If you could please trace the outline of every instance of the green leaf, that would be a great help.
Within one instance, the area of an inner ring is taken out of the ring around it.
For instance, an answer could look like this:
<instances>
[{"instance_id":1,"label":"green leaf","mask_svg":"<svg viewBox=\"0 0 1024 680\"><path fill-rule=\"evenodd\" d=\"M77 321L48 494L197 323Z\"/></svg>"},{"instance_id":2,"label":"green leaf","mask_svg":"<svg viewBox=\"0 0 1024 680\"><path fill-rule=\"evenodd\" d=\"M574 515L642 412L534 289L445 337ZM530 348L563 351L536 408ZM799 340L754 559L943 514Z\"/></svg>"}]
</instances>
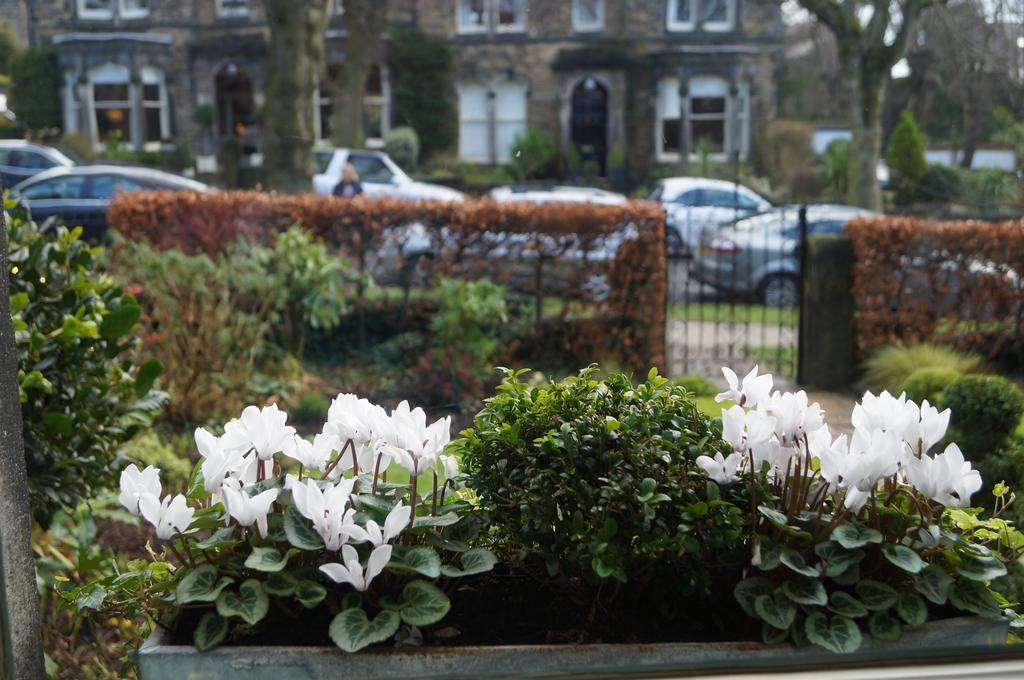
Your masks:
<instances>
[{"instance_id":1,"label":"green leaf","mask_svg":"<svg viewBox=\"0 0 1024 680\"><path fill-rule=\"evenodd\" d=\"M449 512L442 515L436 516L428 516L416 517L413 521L412 528L431 527L443 527L456 524L459 520L458 515L453 512Z\"/></svg>"},{"instance_id":2,"label":"green leaf","mask_svg":"<svg viewBox=\"0 0 1024 680\"><path fill-rule=\"evenodd\" d=\"M797 613L797 607L780 591L776 591L773 595L759 595L753 604L758 617L763 621L776 628L787 630L792 624Z\"/></svg>"},{"instance_id":3,"label":"green leaf","mask_svg":"<svg viewBox=\"0 0 1024 680\"><path fill-rule=\"evenodd\" d=\"M848 617L837 615L830 617L819 611L810 613L804 625L804 630L811 643L836 653L852 653L860 647L862 640L861 632L855 622Z\"/></svg>"},{"instance_id":4,"label":"green leaf","mask_svg":"<svg viewBox=\"0 0 1024 680\"><path fill-rule=\"evenodd\" d=\"M829 609L834 613L852 618L858 618L868 615L868 610L864 605L851 595L843 591L837 591L832 593L829 599Z\"/></svg>"},{"instance_id":5,"label":"green leaf","mask_svg":"<svg viewBox=\"0 0 1024 680\"><path fill-rule=\"evenodd\" d=\"M888 609L896 603L897 597L896 591L886 584L875 580L862 580L857 583L855 587L860 602L868 609L872 611L876 611Z\"/></svg>"},{"instance_id":6,"label":"green leaf","mask_svg":"<svg viewBox=\"0 0 1024 680\"><path fill-rule=\"evenodd\" d=\"M898 619L894 617L886 611L874 611L868 619L868 630L872 637L880 640L891 641L895 641L900 639L902 635L902 627Z\"/></svg>"},{"instance_id":7,"label":"green leaf","mask_svg":"<svg viewBox=\"0 0 1024 680\"><path fill-rule=\"evenodd\" d=\"M74 426L74 422L72 418L64 413L53 411L43 413L43 423L48 434L64 437L70 437L73 432Z\"/></svg>"},{"instance_id":8,"label":"green leaf","mask_svg":"<svg viewBox=\"0 0 1024 680\"><path fill-rule=\"evenodd\" d=\"M103 602L106 598L107 592L101 585L96 585L87 593L77 598L76 603L77 612L86 609L92 609L98 611L102 608Z\"/></svg>"},{"instance_id":9,"label":"green leaf","mask_svg":"<svg viewBox=\"0 0 1024 680\"><path fill-rule=\"evenodd\" d=\"M816 555L825 561L826 567L825 572L826 576L833 577L840 575L852 566L856 565L863 559L865 554L863 550L845 548L835 541L826 541L815 546L814 550Z\"/></svg>"},{"instance_id":10,"label":"green leaf","mask_svg":"<svg viewBox=\"0 0 1024 680\"><path fill-rule=\"evenodd\" d=\"M778 629L766 622L762 622L762 639L765 645L772 645L779 644L785 641L789 634L789 629Z\"/></svg>"},{"instance_id":11,"label":"green leaf","mask_svg":"<svg viewBox=\"0 0 1024 680\"><path fill-rule=\"evenodd\" d=\"M186 494L186 498L190 500L200 500L211 496L205 489L204 483L205 481L201 469L203 461L202 459L195 464L190 475Z\"/></svg>"},{"instance_id":12,"label":"green leaf","mask_svg":"<svg viewBox=\"0 0 1024 680\"><path fill-rule=\"evenodd\" d=\"M1001 617L1001 610L995 598L986 585L980 582L966 579L957 579L949 590L949 599L952 604L959 609L971 612L983 617L996 618Z\"/></svg>"},{"instance_id":13,"label":"green leaf","mask_svg":"<svg viewBox=\"0 0 1024 680\"><path fill-rule=\"evenodd\" d=\"M786 515L776 510L764 505L760 505L758 508L758 512L769 520L773 524L777 526L784 527L788 526L788 519Z\"/></svg>"},{"instance_id":14,"label":"green leaf","mask_svg":"<svg viewBox=\"0 0 1024 680\"><path fill-rule=\"evenodd\" d=\"M403 590L400 603L400 613L402 621L411 625L423 626L432 624L442 619L448 612L451 605L449 599L439 588L428 582L420 580L416 580L407 584Z\"/></svg>"},{"instance_id":15,"label":"green leaf","mask_svg":"<svg viewBox=\"0 0 1024 680\"><path fill-rule=\"evenodd\" d=\"M12 316L16 315L25 309L28 305L30 300L27 292L22 292L10 295L10 312Z\"/></svg>"},{"instance_id":16,"label":"green leaf","mask_svg":"<svg viewBox=\"0 0 1024 680\"><path fill-rule=\"evenodd\" d=\"M823 606L828 604L828 596L824 586L820 580L816 578L798 576L783 583L782 590L792 601L798 604Z\"/></svg>"},{"instance_id":17,"label":"green leaf","mask_svg":"<svg viewBox=\"0 0 1024 680\"><path fill-rule=\"evenodd\" d=\"M222 591L216 601L217 613L224 617L238 616L250 625L254 625L265 617L269 609L269 599L261 582L255 579L248 579L241 584L238 592L228 590Z\"/></svg>"},{"instance_id":18,"label":"green leaf","mask_svg":"<svg viewBox=\"0 0 1024 680\"><path fill-rule=\"evenodd\" d=\"M215 547L232 540L234 533L234 525L219 528L211 535L207 538L196 543L196 548L203 550L208 550Z\"/></svg>"},{"instance_id":19,"label":"green leaf","mask_svg":"<svg viewBox=\"0 0 1024 680\"><path fill-rule=\"evenodd\" d=\"M99 328L101 337L110 340L120 338L129 332L141 316L141 308L136 304L123 304L104 316Z\"/></svg>"},{"instance_id":20,"label":"green leaf","mask_svg":"<svg viewBox=\"0 0 1024 680\"><path fill-rule=\"evenodd\" d=\"M419 573L430 578L435 578L439 576L442 570L440 558L434 549L424 546L419 546L407 550L400 554L396 552L387 566L389 570L400 573Z\"/></svg>"},{"instance_id":21,"label":"green leaf","mask_svg":"<svg viewBox=\"0 0 1024 680\"><path fill-rule=\"evenodd\" d=\"M815 578L819 576L819 571L814 567L807 565L802 555L797 551L791 548L783 548L780 554L780 561L794 572L808 577Z\"/></svg>"},{"instance_id":22,"label":"green leaf","mask_svg":"<svg viewBox=\"0 0 1024 680\"><path fill-rule=\"evenodd\" d=\"M195 646L200 652L205 651L217 646L226 638L228 631L228 621L225 617L220 616L213 612L207 612L201 618L194 632L193 641Z\"/></svg>"},{"instance_id":23,"label":"green leaf","mask_svg":"<svg viewBox=\"0 0 1024 680\"><path fill-rule=\"evenodd\" d=\"M881 551L883 555L888 561L906 572L913 574L918 573L927 565L916 552L909 547L899 544L887 544L882 546Z\"/></svg>"},{"instance_id":24,"label":"green leaf","mask_svg":"<svg viewBox=\"0 0 1024 680\"><path fill-rule=\"evenodd\" d=\"M992 556L976 557L969 555L960 555L960 562L957 566L958 573L965 578L976 581L985 582L1004 576L1007 572L1005 565L998 557Z\"/></svg>"},{"instance_id":25,"label":"green leaf","mask_svg":"<svg viewBox=\"0 0 1024 680\"><path fill-rule=\"evenodd\" d=\"M313 608L320 604L325 598L327 593L326 588L321 584L315 581L309 580L302 580L295 586L294 593L295 599L299 601L305 608Z\"/></svg>"},{"instance_id":26,"label":"green leaf","mask_svg":"<svg viewBox=\"0 0 1024 680\"><path fill-rule=\"evenodd\" d=\"M347 652L355 652L372 644L388 640L398 630L400 623L400 616L393 611L386 610L380 611L372 621L368 619L365 611L361 608L349 608L336 615L330 624L329 631L330 637L338 647Z\"/></svg>"},{"instance_id":27,"label":"green leaf","mask_svg":"<svg viewBox=\"0 0 1024 680\"><path fill-rule=\"evenodd\" d=\"M924 568L914 579L915 589L933 603L941 606L947 602L949 590L954 580L941 566L933 564Z\"/></svg>"},{"instance_id":28,"label":"green leaf","mask_svg":"<svg viewBox=\"0 0 1024 680\"><path fill-rule=\"evenodd\" d=\"M163 364L158 360L152 359L143 363L140 367L136 375L135 382L135 392L136 398L140 399L146 395L152 388L156 379L163 373Z\"/></svg>"},{"instance_id":29,"label":"green leaf","mask_svg":"<svg viewBox=\"0 0 1024 680\"><path fill-rule=\"evenodd\" d=\"M288 506L284 514L284 529L289 542L294 546L303 550L321 550L324 546L323 541L314 528L312 522L301 514L295 506Z\"/></svg>"},{"instance_id":30,"label":"green leaf","mask_svg":"<svg viewBox=\"0 0 1024 680\"><path fill-rule=\"evenodd\" d=\"M839 574L835 575L831 577L834 582L840 585L849 586L854 586L860 579L860 564L855 564Z\"/></svg>"},{"instance_id":31,"label":"green leaf","mask_svg":"<svg viewBox=\"0 0 1024 680\"><path fill-rule=\"evenodd\" d=\"M767 578L761 577L750 577L739 582L734 588L733 594L736 600L747 614L752 618L759 618L755 608L755 602L757 598L763 595L773 595L774 591L773 584Z\"/></svg>"},{"instance_id":32,"label":"green leaf","mask_svg":"<svg viewBox=\"0 0 1024 680\"><path fill-rule=\"evenodd\" d=\"M231 578L226 576L220 577L217 568L210 564L204 564L186 572L177 585L175 591L176 604L181 605L193 602L213 602L217 600L224 588L235 581Z\"/></svg>"},{"instance_id":33,"label":"green leaf","mask_svg":"<svg viewBox=\"0 0 1024 680\"><path fill-rule=\"evenodd\" d=\"M895 609L898 616L910 626L918 626L923 624L928 618L928 609L927 604L921 596L913 592L903 592L899 594Z\"/></svg>"},{"instance_id":34,"label":"green leaf","mask_svg":"<svg viewBox=\"0 0 1024 680\"><path fill-rule=\"evenodd\" d=\"M489 550L482 548L473 548L461 554L460 557L461 569L451 565L445 565L441 567L441 573L449 577L460 577L475 574L484 573L491 570L498 561L496 556Z\"/></svg>"},{"instance_id":35,"label":"green leaf","mask_svg":"<svg viewBox=\"0 0 1024 680\"><path fill-rule=\"evenodd\" d=\"M283 555L277 548L269 547L254 547L251 553L244 562L244 566L250 569L263 572L279 572L286 566L289 558L299 551L292 549Z\"/></svg>"},{"instance_id":36,"label":"green leaf","mask_svg":"<svg viewBox=\"0 0 1024 680\"><path fill-rule=\"evenodd\" d=\"M292 595L298 582L295 576L287 571L281 571L268 574L264 587L268 594L276 596L286 597Z\"/></svg>"},{"instance_id":37,"label":"green leaf","mask_svg":"<svg viewBox=\"0 0 1024 680\"><path fill-rule=\"evenodd\" d=\"M834 529L831 536L834 540L838 541L841 546L848 549L853 549L860 548L870 543L881 543L883 538L881 533L874 529L857 524L851 523L843 523Z\"/></svg>"}]
</instances>

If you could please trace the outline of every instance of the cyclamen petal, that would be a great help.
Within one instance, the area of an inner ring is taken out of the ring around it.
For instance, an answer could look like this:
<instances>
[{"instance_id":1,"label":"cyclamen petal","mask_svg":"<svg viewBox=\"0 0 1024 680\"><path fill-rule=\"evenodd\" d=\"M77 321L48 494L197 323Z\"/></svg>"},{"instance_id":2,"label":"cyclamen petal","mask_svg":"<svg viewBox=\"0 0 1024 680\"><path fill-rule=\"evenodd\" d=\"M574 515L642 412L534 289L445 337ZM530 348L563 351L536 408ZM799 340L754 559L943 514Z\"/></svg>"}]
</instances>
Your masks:
<instances>
[{"instance_id":1,"label":"cyclamen petal","mask_svg":"<svg viewBox=\"0 0 1024 680\"><path fill-rule=\"evenodd\" d=\"M169 495L161 501L153 494L144 494L140 499L139 505L143 516L148 522L154 526L158 538L162 540L168 540L188 529L191 523L195 512L194 508L188 507L185 497L180 494L173 497Z\"/></svg>"},{"instance_id":2,"label":"cyclamen petal","mask_svg":"<svg viewBox=\"0 0 1024 680\"><path fill-rule=\"evenodd\" d=\"M162 490L159 478L159 469L154 466L149 466L140 472L136 464L130 464L121 472L119 484L120 491L118 499L121 505L125 507L132 515L139 516L140 512L140 500L143 495L151 495L158 498Z\"/></svg>"}]
</instances>

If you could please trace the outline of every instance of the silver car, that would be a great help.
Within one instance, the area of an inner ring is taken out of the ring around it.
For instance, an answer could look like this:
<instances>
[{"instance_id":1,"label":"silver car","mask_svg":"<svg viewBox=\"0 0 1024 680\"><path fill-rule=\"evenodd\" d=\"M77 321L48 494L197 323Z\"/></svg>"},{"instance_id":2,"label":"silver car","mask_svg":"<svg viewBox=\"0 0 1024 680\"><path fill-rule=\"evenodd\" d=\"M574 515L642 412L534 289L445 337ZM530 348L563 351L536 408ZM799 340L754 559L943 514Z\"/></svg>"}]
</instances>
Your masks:
<instances>
[{"instance_id":1,"label":"silver car","mask_svg":"<svg viewBox=\"0 0 1024 680\"><path fill-rule=\"evenodd\" d=\"M690 269L691 277L728 295L752 298L773 307L791 307L797 305L800 267L797 249L800 238L798 219L800 206L786 206L746 218L721 227L705 229ZM869 211L842 205L814 205L807 208L808 235L840 233L848 220L875 215Z\"/></svg>"}]
</instances>

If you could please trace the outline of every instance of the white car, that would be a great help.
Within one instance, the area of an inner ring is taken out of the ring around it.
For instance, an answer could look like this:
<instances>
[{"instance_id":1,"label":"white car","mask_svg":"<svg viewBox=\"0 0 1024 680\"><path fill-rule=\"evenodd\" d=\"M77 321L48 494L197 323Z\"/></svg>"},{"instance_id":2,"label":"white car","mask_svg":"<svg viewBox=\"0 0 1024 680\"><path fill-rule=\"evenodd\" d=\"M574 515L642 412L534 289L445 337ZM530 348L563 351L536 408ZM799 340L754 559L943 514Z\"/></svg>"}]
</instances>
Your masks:
<instances>
[{"instance_id":1,"label":"white car","mask_svg":"<svg viewBox=\"0 0 1024 680\"><path fill-rule=\"evenodd\" d=\"M464 194L448 187L414 181L383 152L344 149L340 148L318 148L313 150L317 173L313 178L314 192L318 195L331 195L335 187L341 180L342 170L347 163L351 163L358 173L364 194L371 197L383 196L413 200L437 200L456 201L464 199Z\"/></svg>"},{"instance_id":2,"label":"white car","mask_svg":"<svg viewBox=\"0 0 1024 680\"><path fill-rule=\"evenodd\" d=\"M740 184L728 181L694 177L676 177L659 180L648 198L661 203L666 213L666 237L669 253L675 255L694 252L699 247L701 235L705 228L731 222L770 209L771 205L766 199Z\"/></svg>"},{"instance_id":3,"label":"white car","mask_svg":"<svg viewBox=\"0 0 1024 680\"><path fill-rule=\"evenodd\" d=\"M624 195L592 187L562 186L554 186L550 187L542 186L519 185L498 187L490 191L489 195L499 202L516 201L534 203L586 203L606 205L623 205L628 201Z\"/></svg>"}]
</instances>

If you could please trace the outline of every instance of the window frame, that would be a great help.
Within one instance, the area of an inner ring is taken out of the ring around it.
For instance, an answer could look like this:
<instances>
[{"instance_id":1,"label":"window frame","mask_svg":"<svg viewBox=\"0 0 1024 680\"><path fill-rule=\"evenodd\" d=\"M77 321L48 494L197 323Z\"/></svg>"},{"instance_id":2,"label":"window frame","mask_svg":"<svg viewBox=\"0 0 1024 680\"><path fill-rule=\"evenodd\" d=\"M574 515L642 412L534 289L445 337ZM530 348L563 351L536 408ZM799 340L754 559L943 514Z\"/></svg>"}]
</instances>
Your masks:
<instances>
[{"instance_id":1,"label":"window frame","mask_svg":"<svg viewBox=\"0 0 1024 680\"><path fill-rule=\"evenodd\" d=\"M696 28L696 15L699 10L697 0L668 0L666 3L666 30L670 32L693 32ZM688 3L690 10L690 20L686 22L677 21L675 18L679 4L683 2Z\"/></svg>"},{"instance_id":2,"label":"window frame","mask_svg":"<svg viewBox=\"0 0 1024 680\"><path fill-rule=\"evenodd\" d=\"M482 10L482 21L478 24L464 24L462 8L464 4L473 0L456 0L455 7L455 12L456 32L459 34L479 35L488 33L490 29L492 0L481 0Z\"/></svg>"},{"instance_id":3,"label":"window frame","mask_svg":"<svg viewBox=\"0 0 1024 680\"><path fill-rule=\"evenodd\" d=\"M217 18L238 18L251 16L251 7L248 0L243 0L244 4L236 7L225 7L225 0L216 0L216 14Z\"/></svg>"},{"instance_id":4,"label":"window frame","mask_svg":"<svg viewBox=\"0 0 1024 680\"><path fill-rule=\"evenodd\" d=\"M493 25L493 29L495 33L520 33L525 32L526 28L527 13L527 0L509 0L517 4L517 12L518 18L515 24L504 24L500 23L500 18L499 3L503 0L486 0L493 4L491 14Z\"/></svg>"},{"instance_id":5,"label":"window frame","mask_svg":"<svg viewBox=\"0 0 1024 680\"><path fill-rule=\"evenodd\" d=\"M682 107L682 98L680 94L681 81L679 77L672 75L667 75L659 78L657 85L657 94L655 104L655 128L654 132L655 138L656 160L660 162L677 162L682 160L683 149L685 148L685 131L683 127L684 117ZM676 117L667 117L664 112L662 94L668 88L663 88L663 83L674 83L675 87L670 89L675 92L677 113ZM679 149L670 151L665 149L666 138L663 133L665 122L671 120L677 121L678 128Z\"/></svg>"},{"instance_id":6,"label":"window frame","mask_svg":"<svg viewBox=\"0 0 1024 680\"><path fill-rule=\"evenodd\" d=\"M584 22L581 13L581 8L583 0L573 0L572 9L572 25L574 32L581 33L591 33L605 31L605 0L594 0L597 4L597 19L591 23Z\"/></svg>"},{"instance_id":7,"label":"window frame","mask_svg":"<svg viewBox=\"0 0 1024 680\"><path fill-rule=\"evenodd\" d=\"M390 131L391 98L388 67L384 64L372 64L367 73L368 79L372 68L378 68L381 87L380 94L368 94L365 90L361 108L361 114L364 118L364 144L371 149L384 149L386 137ZM366 129L365 115L369 106L380 107L381 111L381 137L369 137Z\"/></svg>"},{"instance_id":8,"label":"window frame","mask_svg":"<svg viewBox=\"0 0 1024 680\"><path fill-rule=\"evenodd\" d=\"M118 8L120 4L119 0L108 0L109 9L91 9L86 7L87 0L77 0L76 5L77 15L79 19L86 20L112 20L117 13Z\"/></svg>"},{"instance_id":9,"label":"window frame","mask_svg":"<svg viewBox=\"0 0 1024 680\"><path fill-rule=\"evenodd\" d=\"M129 9L127 5L128 0L119 0L118 7L121 17L125 19L138 19L148 17L150 13L151 7L150 9L151 0L145 0L145 8L138 8L138 7Z\"/></svg>"},{"instance_id":10,"label":"window frame","mask_svg":"<svg viewBox=\"0 0 1024 680\"><path fill-rule=\"evenodd\" d=\"M722 150L713 152L708 156L715 160L722 160L726 158L733 147L732 135L729 124L732 117L732 102L734 98L731 94L729 82L717 75L698 75L690 78L687 84L687 91L685 111L686 128L685 133L688 154L691 159L696 158L696 146L698 139L693 136L693 126L695 122L702 122L721 121L722 129ZM723 105L721 113L693 113L693 100L698 98L703 99L722 99ZM694 83L701 81L709 82L714 81L724 89L722 94L694 96Z\"/></svg>"},{"instance_id":11,"label":"window frame","mask_svg":"<svg viewBox=\"0 0 1024 680\"><path fill-rule=\"evenodd\" d=\"M528 100L528 86L519 80L511 79L505 79L493 85L491 89L493 93L490 119L493 131L491 138L491 153L492 163L505 164L512 162L512 147L515 143L515 139L521 134L525 134L528 128L529 121ZM508 109L498 105L499 91L503 87L513 87L520 91L516 93L517 99L521 91L522 101L522 117L509 117L504 115ZM508 127L517 126L519 132L513 138L512 144L506 149L500 149L499 144L499 129L503 126Z\"/></svg>"},{"instance_id":12,"label":"window frame","mask_svg":"<svg viewBox=\"0 0 1024 680\"><path fill-rule=\"evenodd\" d=\"M132 142L132 117L134 113L133 100L136 88L132 81L131 71L128 67L121 64L107 62L97 66L88 72L88 104L91 123L90 128L93 137L92 141L95 148L102 149L105 143L101 133L99 115L101 111L118 109L126 112L127 118L126 128L128 132L120 140L120 144L131 146ZM126 99L109 99L97 100L96 93L96 85L116 85L125 87ZM111 76L116 72L118 76Z\"/></svg>"},{"instance_id":13,"label":"window frame","mask_svg":"<svg viewBox=\"0 0 1024 680\"><path fill-rule=\"evenodd\" d=\"M492 143L490 137L491 118L490 111L492 107L490 89L487 84L479 81L468 81L457 84L458 126L458 155L459 159L470 163L487 164L491 162L491 151ZM483 125L484 137L484 148L483 155L479 157L466 155L463 148L463 127L466 123L476 126ZM478 117L466 117L463 103L466 93L471 89L477 89L482 93L484 104L482 115Z\"/></svg>"},{"instance_id":14,"label":"window frame","mask_svg":"<svg viewBox=\"0 0 1024 680\"><path fill-rule=\"evenodd\" d=\"M146 66L140 70L141 87L137 88L141 113L142 137L139 141L144 150L159 150L162 145L162 140L171 138L169 104L165 73L159 69ZM155 108L159 112L160 130L159 140L154 141L148 141L147 111ZM145 95L146 85L158 87L159 100L146 100Z\"/></svg>"},{"instance_id":15,"label":"window frame","mask_svg":"<svg viewBox=\"0 0 1024 680\"><path fill-rule=\"evenodd\" d=\"M701 29L710 32L728 32L735 29L736 0L720 0L725 3L726 11L726 18L721 21L708 21L702 18L701 21ZM700 5L702 10L707 0L701 0Z\"/></svg>"}]
</instances>

